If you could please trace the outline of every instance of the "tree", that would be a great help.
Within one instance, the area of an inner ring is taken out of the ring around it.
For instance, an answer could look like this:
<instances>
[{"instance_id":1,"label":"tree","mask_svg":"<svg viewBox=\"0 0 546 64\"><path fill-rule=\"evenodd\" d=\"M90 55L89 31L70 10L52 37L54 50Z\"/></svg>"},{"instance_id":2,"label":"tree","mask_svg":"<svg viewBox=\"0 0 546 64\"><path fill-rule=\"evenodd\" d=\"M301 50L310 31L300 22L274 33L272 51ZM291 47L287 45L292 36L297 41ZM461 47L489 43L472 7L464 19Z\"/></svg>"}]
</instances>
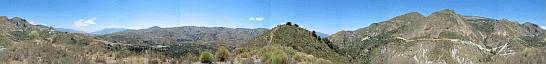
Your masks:
<instances>
[{"instance_id":1,"label":"tree","mask_svg":"<svg viewBox=\"0 0 546 64\"><path fill-rule=\"evenodd\" d=\"M201 52L200 57L201 63L210 63L208 64L212 63L213 58L212 54L209 50L205 50L207 51Z\"/></svg>"},{"instance_id":2,"label":"tree","mask_svg":"<svg viewBox=\"0 0 546 64\"><path fill-rule=\"evenodd\" d=\"M294 26L299 27L299 25L298 24L294 24Z\"/></svg>"},{"instance_id":3,"label":"tree","mask_svg":"<svg viewBox=\"0 0 546 64\"><path fill-rule=\"evenodd\" d=\"M227 61L227 60L229 57L229 53L230 53L228 49L226 47L222 46L220 46L217 51L215 57L216 55L216 58L217 60L222 62Z\"/></svg>"},{"instance_id":4,"label":"tree","mask_svg":"<svg viewBox=\"0 0 546 64\"><path fill-rule=\"evenodd\" d=\"M287 22L286 25L292 25L292 23L291 22Z\"/></svg>"},{"instance_id":5,"label":"tree","mask_svg":"<svg viewBox=\"0 0 546 64\"><path fill-rule=\"evenodd\" d=\"M318 36L316 35L316 31L312 31L312 36L320 40Z\"/></svg>"}]
</instances>

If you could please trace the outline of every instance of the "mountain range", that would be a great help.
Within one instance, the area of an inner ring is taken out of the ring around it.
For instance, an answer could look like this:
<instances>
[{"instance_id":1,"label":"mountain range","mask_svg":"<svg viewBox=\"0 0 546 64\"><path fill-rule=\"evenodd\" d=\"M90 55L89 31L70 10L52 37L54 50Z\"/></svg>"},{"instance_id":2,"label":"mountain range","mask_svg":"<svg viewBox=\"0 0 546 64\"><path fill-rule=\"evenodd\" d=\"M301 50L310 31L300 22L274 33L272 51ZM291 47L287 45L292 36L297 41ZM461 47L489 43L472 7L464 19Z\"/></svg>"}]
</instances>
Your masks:
<instances>
[{"instance_id":1,"label":"mountain range","mask_svg":"<svg viewBox=\"0 0 546 64\"><path fill-rule=\"evenodd\" d=\"M126 31L131 29L119 28L105 28L101 30L92 32L87 33L89 32L86 32L73 29L65 28L54 28L55 30L63 32L74 33L79 33L88 34L101 35L110 34L118 32L121 32Z\"/></svg>"},{"instance_id":2,"label":"mountain range","mask_svg":"<svg viewBox=\"0 0 546 64\"><path fill-rule=\"evenodd\" d=\"M509 64L528 63L543 63L546 57L545 54L545 30L540 28L538 25L530 23L525 23L521 24L505 19L500 20L482 17L472 16L463 16L452 10L447 9L435 12L428 16L424 16L415 12L405 14L383 22L373 24L365 28L363 28L353 31L343 31L330 36L332 42L340 48L346 54L358 60L365 60L359 63L369 63L373 64L380 63L396 63L437 64L454 64L458 63L465 64L471 64L475 63L482 64L491 64L505 63Z\"/></svg>"},{"instance_id":3,"label":"mountain range","mask_svg":"<svg viewBox=\"0 0 546 64\"><path fill-rule=\"evenodd\" d=\"M546 31L534 23L520 23L505 19L498 19L476 16L469 16L456 13L454 10L444 9L425 16L417 12L408 13L352 31L342 31L326 36L318 32L306 29L289 22L270 28L272 29L260 28L251 29L245 28L210 27L186 26L168 28L154 27L146 29L133 30L121 29L108 29L95 33L103 35L87 35L83 33L71 33L76 31L31 24L26 20L19 17L9 18L0 15L0 62L11 64L58 63L81 64L94 64L98 63L111 64L155 63L162 64L185 64L206 63L210 62L222 64L343 64L544 64L546 59ZM212 57L216 60L208 60Z\"/></svg>"}]
</instances>

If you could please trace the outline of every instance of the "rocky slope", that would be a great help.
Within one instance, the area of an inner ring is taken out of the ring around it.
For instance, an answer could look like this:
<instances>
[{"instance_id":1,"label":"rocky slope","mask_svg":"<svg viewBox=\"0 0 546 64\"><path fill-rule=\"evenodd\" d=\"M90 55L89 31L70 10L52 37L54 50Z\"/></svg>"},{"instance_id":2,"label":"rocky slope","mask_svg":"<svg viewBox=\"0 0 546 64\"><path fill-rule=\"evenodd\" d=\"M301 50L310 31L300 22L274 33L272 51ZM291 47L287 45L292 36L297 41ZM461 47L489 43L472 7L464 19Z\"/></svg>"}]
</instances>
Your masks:
<instances>
[{"instance_id":1,"label":"rocky slope","mask_svg":"<svg viewBox=\"0 0 546 64\"><path fill-rule=\"evenodd\" d=\"M528 23L521 24L505 19L499 20L474 16L463 16L452 10L447 9L432 13L426 17L416 12L408 13L383 22L373 24L367 27L353 31L345 31L339 32L330 36L330 40L343 51L344 54L348 55L357 60L366 60L359 63L370 63L374 64L381 63L394 63L396 64L403 63L434 64L454 64L461 63L466 64L470 63L479 64L487 64L491 63L495 64L500 63L516 64L525 63L535 63L539 64L543 63L546 58L545 46L546 42L545 30L534 24Z\"/></svg>"}]
</instances>

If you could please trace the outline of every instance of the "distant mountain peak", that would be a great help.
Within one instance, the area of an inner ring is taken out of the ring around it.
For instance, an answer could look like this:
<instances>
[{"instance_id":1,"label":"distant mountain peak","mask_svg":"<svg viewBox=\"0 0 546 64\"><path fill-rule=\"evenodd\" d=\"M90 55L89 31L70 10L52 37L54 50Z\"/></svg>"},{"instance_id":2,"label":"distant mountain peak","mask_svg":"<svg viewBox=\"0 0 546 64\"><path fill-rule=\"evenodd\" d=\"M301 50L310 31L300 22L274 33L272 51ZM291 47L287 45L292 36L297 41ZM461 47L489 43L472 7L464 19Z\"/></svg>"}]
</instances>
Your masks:
<instances>
[{"instance_id":1,"label":"distant mountain peak","mask_svg":"<svg viewBox=\"0 0 546 64\"><path fill-rule=\"evenodd\" d=\"M435 13L437 13L450 14L456 14L456 12L454 10L450 9L444 9L442 10L441 10Z\"/></svg>"},{"instance_id":2,"label":"distant mountain peak","mask_svg":"<svg viewBox=\"0 0 546 64\"><path fill-rule=\"evenodd\" d=\"M437 16L443 17L454 16L458 16L456 12L454 10L448 9L444 9L436 12L434 12L430 15L427 17L439 17Z\"/></svg>"},{"instance_id":3,"label":"distant mountain peak","mask_svg":"<svg viewBox=\"0 0 546 64\"><path fill-rule=\"evenodd\" d=\"M29 22L25 19L18 17L14 17L10 19L10 21L20 23L27 23Z\"/></svg>"},{"instance_id":4,"label":"distant mountain peak","mask_svg":"<svg viewBox=\"0 0 546 64\"><path fill-rule=\"evenodd\" d=\"M14 17L9 20L25 20L19 17Z\"/></svg>"},{"instance_id":5,"label":"distant mountain peak","mask_svg":"<svg viewBox=\"0 0 546 64\"><path fill-rule=\"evenodd\" d=\"M149 29L160 29L162 27L156 26L152 26L154 27L150 27Z\"/></svg>"},{"instance_id":6,"label":"distant mountain peak","mask_svg":"<svg viewBox=\"0 0 546 64\"><path fill-rule=\"evenodd\" d=\"M13 26L16 27L25 27L32 26L32 24L31 24L26 20L22 18L18 17L14 17L10 19L9 19L5 16L0 16L0 22L1 20L0 24Z\"/></svg>"},{"instance_id":7,"label":"distant mountain peak","mask_svg":"<svg viewBox=\"0 0 546 64\"><path fill-rule=\"evenodd\" d=\"M99 31L92 32L90 33L98 35L111 34L113 33L126 31L129 29L121 28L105 28Z\"/></svg>"},{"instance_id":8,"label":"distant mountain peak","mask_svg":"<svg viewBox=\"0 0 546 64\"><path fill-rule=\"evenodd\" d=\"M75 33L86 33L86 32L73 29L65 28L53 28L56 30L62 32Z\"/></svg>"}]
</instances>

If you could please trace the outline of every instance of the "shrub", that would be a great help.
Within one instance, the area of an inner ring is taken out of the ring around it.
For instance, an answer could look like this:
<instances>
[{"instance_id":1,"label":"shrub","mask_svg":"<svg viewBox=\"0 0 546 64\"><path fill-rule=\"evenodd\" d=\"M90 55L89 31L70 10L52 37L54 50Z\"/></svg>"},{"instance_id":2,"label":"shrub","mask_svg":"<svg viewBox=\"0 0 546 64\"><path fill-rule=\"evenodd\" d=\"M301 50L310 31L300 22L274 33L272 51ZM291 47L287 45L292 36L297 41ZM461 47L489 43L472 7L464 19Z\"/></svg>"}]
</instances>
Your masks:
<instances>
[{"instance_id":1,"label":"shrub","mask_svg":"<svg viewBox=\"0 0 546 64\"><path fill-rule=\"evenodd\" d=\"M37 31L32 31L27 35L32 39L39 38L40 35L39 34Z\"/></svg>"},{"instance_id":2,"label":"shrub","mask_svg":"<svg viewBox=\"0 0 546 64\"><path fill-rule=\"evenodd\" d=\"M207 51L201 52L200 57L201 62L204 63L212 63L213 58L212 54L209 50L205 50Z\"/></svg>"},{"instance_id":3,"label":"shrub","mask_svg":"<svg viewBox=\"0 0 546 64\"><path fill-rule=\"evenodd\" d=\"M226 61L229 57L229 51L226 47L222 46L220 46L217 51L215 57L216 55L216 58L217 60L222 62Z\"/></svg>"},{"instance_id":4,"label":"shrub","mask_svg":"<svg viewBox=\"0 0 546 64\"><path fill-rule=\"evenodd\" d=\"M266 63L267 64L284 64L288 63L287 55L284 51L283 53L283 50L270 46L266 47L266 50L263 50L266 52L262 53L264 58L263 58Z\"/></svg>"},{"instance_id":5,"label":"shrub","mask_svg":"<svg viewBox=\"0 0 546 64\"><path fill-rule=\"evenodd\" d=\"M9 32L9 33L14 36L14 39L21 40L27 40L29 38L28 33L29 32L19 31L13 31Z\"/></svg>"},{"instance_id":6,"label":"shrub","mask_svg":"<svg viewBox=\"0 0 546 64\"><path fill-rule=\"evenodd\" d=\"M441 36L438 38L442 38L455 39L462 39L464 36L458 34L454 32L441 32L439 36Z\"/></svg>"}]
</instances>

